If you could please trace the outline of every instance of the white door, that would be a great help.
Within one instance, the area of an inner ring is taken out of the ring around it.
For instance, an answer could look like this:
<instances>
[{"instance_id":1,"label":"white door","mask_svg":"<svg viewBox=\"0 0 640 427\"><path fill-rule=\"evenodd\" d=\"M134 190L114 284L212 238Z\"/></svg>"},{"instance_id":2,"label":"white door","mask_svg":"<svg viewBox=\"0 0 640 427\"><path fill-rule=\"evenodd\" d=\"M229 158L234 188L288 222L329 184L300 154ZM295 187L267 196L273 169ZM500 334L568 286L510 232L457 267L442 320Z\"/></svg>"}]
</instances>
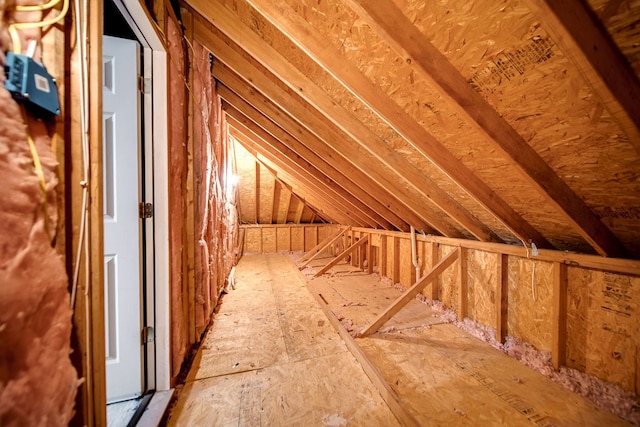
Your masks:
<instances>
[{"instance_id":1,"label":"white door","mask_svg":"<svg viewBox=\"0 0 640 427\"><path fill-rule=\"evenodd\" d=\"M139 201L139 94L138 89L139 47L136 41L103 36L103 132L104 200L105 304L105 338L107 399L108 403L139 396L143 390L143 350L141 339L141 242L138 205Z\"/></svg>"}]
</instances>

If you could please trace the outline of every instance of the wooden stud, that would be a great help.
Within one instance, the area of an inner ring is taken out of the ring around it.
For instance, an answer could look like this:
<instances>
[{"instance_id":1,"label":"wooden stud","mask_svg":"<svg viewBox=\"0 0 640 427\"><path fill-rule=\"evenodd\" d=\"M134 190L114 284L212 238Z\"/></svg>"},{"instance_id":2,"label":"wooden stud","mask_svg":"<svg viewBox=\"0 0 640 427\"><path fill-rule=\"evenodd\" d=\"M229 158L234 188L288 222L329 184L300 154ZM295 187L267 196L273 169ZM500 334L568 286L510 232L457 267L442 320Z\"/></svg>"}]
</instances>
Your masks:
<instances>
[{"instance_id":1,"label":"wooden stud","mask_svg":"<svg viewBox=\"0 0 640 427\"><path fill-rule=\"evenodd\" d=\"M435 242L431 242L430 246L431 254L431 269L435 268L439 261L439 245ZM439 279L437 278L431 282L431 300L435 301L439 299Z\"/></svg>"},{"instance_id":2,"label":"wooden stud","mask_svg":"<svg viewBox=\"0 0 640 427\"><path fill-rule=\"evenodd\" d=\"M507 335L508 315L508 256L503 254L498 254L497 258L496 277L496 341L503 343Z\"/></svg>"},{"instance_id":3,"label":"wooden stud","mask_svg":"<svg viewBox=\"0 0 640 427\"><path fill-rule=\"evenodd\" d=\"M400 256L399 243L399 239L394 235L391 240L390 251L391 249L392 262L392 266L391 277L393 284L399 283L400 279Z\"/></svg>"},{"instance_id":4,"label":"wooden stud","mask_svg":"<svg viewBox=\"0 0 640 427\"><path fill-rule=\"evenodd\" d=\"M459 257L460 251L457 249L451 252L422 278L406 291L387 309L380 314L370 325L363 329L360 335L365 336L374 332L401 310L404 306L427 286L435 278L450 266Z\"/></svg>"},{"instance_id":5,"label":"wooden stud","mask_svg":"<svg viewBox=\"0 0 640 427\"><path fill-rule=\"evenodd\" d=\"M317 277L323 274L327 271L332 267L336 265L344 258L355 250L356 250L361 246L368 242L368 236L364 235L366 236L363 237L343 251L342 253L338 254L335 258L316 273L313 277Z\"/></svg>"},{"instance_id":6,"label":"wooden stud","mask_svg":"<svg viewBox=\"0 0 640 427\"><path fill-rule=\"evenodd\" d=\"M255 223L258 224L260 223L260 183L261 179L260 174L260 163L256 161L255 166L255 189L254 187L255 195Z\"/></svg>"},{"instance_id":7,"label":"wooden stud","mask_svg":"<svg viewBox=\"0 0 640 427\"><path fill-rule=\"evenodd\" d=\"M460 281L458 299L458 320L461 321L467 316L468 302L468 265L467 267L468 259L468 251L466 248L460 247L459 268L458 272Z\"/></svg>"},{"instance_id":8,"label":"wooden stud","mask_svg":"<svg viewBox=\"0 0 640 427\"><path fill-rule=\"evenodd\" d=\"M567 316L567 265L556 262L553 265L553 301L552 324L552 347L551 354L553 367L557 370L566 363L566 348Z\"/></svg>"},{"instance_id":9,"label":"wooden stud","mask_svg":"<svg viewBox=\"0 0 640 427\"><path fill-rule=\"evenodd\" d=\"M387 235L380 235L379 261L379 273L382 278L387 276Z\"/></svg>"},{"instance_id":10,"label":"wooden stud","mask_svg":"<svg viewBox=\"0 0 640 427\"><path fill-rule=\"evenodd\" d=\"M366 253L367 269L367 273L372 275L373 271L374 264L373 249L374 249L372 243L371 238L371 234L368 234L368 242L366 246Z\"/></svg>"},{"instance_id":11,"label":"wooden stud","mask_svg":"<svg viewBox=\"0 0 640 427\"><path fill-rule=\"evenodd\" d=\"M573 266L620 273L636 276L640 274L640 260L617 258L609 258L596 255L589 255L562 251L539 249L535 260L564 263L569 266ZM505 254L525 258L530 251L522 246L476 241L467 239L456 239L431 235L424 238L425 241L439 243L444 245L457 246L494 253ZM383 235L395 235L396 233L383 230L376 230L376 233ZM359 230L358 226L353 229Z\"/></svg>"}]
</instances>

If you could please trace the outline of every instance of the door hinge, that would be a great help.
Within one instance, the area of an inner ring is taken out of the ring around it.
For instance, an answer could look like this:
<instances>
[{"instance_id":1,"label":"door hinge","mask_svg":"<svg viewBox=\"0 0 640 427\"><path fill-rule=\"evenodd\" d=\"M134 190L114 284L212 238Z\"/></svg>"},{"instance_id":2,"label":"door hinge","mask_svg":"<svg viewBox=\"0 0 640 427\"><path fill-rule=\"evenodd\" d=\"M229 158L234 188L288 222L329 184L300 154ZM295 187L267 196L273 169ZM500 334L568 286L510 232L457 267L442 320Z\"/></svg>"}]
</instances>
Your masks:
<instances>
[{"instance_id":1,"label":"door hinge","mask_svg":"<svg viewBox=\"0 0 640 427\"><path fill-rule=\"evenodd\" d=\"M155 332L153 327L149 326L142 328L142 344L153 342L155 338Z\"/></svg>"},{"instance_id":2,"label":"door hinge","mask_svg":"<svg viewBox=\"0 0 640 427\"><path fill-rule=\"evenodd\" d=\"M142 76L138 76L138 90L142 93L146 94L150 94L151 92L151 79L149 78L145 78Z\"/></svg>"},{"instance_id":3,"label":"door hinge","mask_svg":"<svg viewBox=\"0 0 640 427\"><path fill-rule=\"evenodd\" d=\"M144 219L147 218L152 218L153 216L153 205L152 203L144 202L140 202L139 205L139 217Z\"/></svg>"}]
</instances>

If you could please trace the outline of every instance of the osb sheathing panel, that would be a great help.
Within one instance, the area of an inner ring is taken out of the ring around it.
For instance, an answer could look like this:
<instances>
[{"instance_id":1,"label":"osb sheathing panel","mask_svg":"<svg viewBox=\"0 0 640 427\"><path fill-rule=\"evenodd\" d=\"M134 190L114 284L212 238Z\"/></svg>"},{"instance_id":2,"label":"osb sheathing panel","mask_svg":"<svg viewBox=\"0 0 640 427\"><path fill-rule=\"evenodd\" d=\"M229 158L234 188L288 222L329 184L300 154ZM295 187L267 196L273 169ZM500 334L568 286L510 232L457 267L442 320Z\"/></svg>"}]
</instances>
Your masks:
<instances>
[{"instance_id":1,"label":"osb sheathing panel","mask_svg":"<svg viewBox=\"0 0 640 427\"><path fill-rule=\"evenodd\" d=\"M539 17L521 2L499 3L484 1L470 3L463 0L427 5L422 2L404 2L400 5L410 19L520 134L579 196L583 198L628 247L637 249L639 190L636 181L638 156L576 70L539 24ZM569 248L588 252L592 251L574 230L566 226L564 217L526 183L519 173L475 128L465 121L416 74L412 68L341 2L334 0L309 5L291 1L290 5L410 115L437 137L448 149L528 221L540 229L560 249ZM455 185L427 162L349 93L307 58L275 29L240 2L236 4L242 19L334 99L357 117L395 150L404 156L504 239L513 241L513 236ZM605 160L610 167L600 167Z\"/></svg>"},{"instance_id":2,"label":"osb sheathing panel","mask_svg":"<svg viewBox=\"0 0 640 427\"><path fill-rule=\"evenodd\" d=\"M640 321L639 311L640 293L640 278L599 271L569 267L567 273L568 278L567 319L567 365L617 384L626 390L638 393L640 389L639 379Z\"/></svg>"},{"instance_id":3,"label":"osb sheathing panel","mask_svg":"<svg viewBox=\"0 0 640 427\"><path fill-rule=\"evenodd\" d=\"M459 259L457 259L440 275L439 288L439 299L446 305L454 310L458 310L459 278ZM451 252L458 250L458 248L443 245L439 245L439 260L443 259Z\"/></svg>"},{"instance_id":4,"label":"osb sheathing panel","mask_svg":"<svg viewBox=\"0 0 640 427\"><path fill-rule=\"evenodd\" d=\"M244 241L245 252L253 253L262 251L262 245L261 241L262 237L262 233L260 228L248 227L250 228L245 228L245 243Z\"/></svg>"},{"instance_id":5,"label":"osb sheathing panel","mask_svg":"<svg viewBox=\"0 0 640 427\"><path fill-rule=\"evenodd\" d=\"M632 66L637 75L640 75L640 51L638 43L640 39L640 26L637 21L640 14L640 2L629 0L622 0L615 2L604 0L590 0L588 2L600 19L613 39Z\"/></svg>"},{"instance_id":6,"label":"osb sheathing panel","mask_svg":"<svg viewBox=\"0 0 640 427\"><path fill-rule=\"evenodd\" d=\"M262 228L262 251L267 253L270 252L277 252L276 243L276 228L268 228L264 227L266 228Z\"/></svg>"},{"instance_id":7,"label":"osb sheathing panel","mask_svg":"<svg viewBox=\"0 0 640 427\"><path fill-rule=\"evenodd\" d=\"M400 266L400 283L405 287L410 287L414 283L415 279L415 270L412 263L411 240L405 238L399 239L400 261L399 268Z\"/></svg>"},{"instance_id":8,"label":"osb sheathing panel","mask_svg":"<svg viewBox=\"0 0 640 427\"><path fill-rule=\"evenodd\" d=\"M467 250L467 288L468 307L467 309L468 317L482 324L495 327L497 270L497 254L476 250Z\"/></svg>"},{"instance_id":9,"label":"osb sheathing panel","mask_svg":"<svg viewBox=\"0 0 640 427\"><path fill-rule=\"evenodd\" d=\"M277 251L281 250L285 250L291 246L292 239L291 230L287 228L278 228L274 231L276 231L276 249Z\"/></svg>"},{"instance_id":10,"label":"osb sheathing panel","mask_svg":"<svg viewBox=\"0 0 640 427\"><path fill-rule=\"evenodd\" d=\"M302 251L311 249L330 235L338 231L335 225L308 225L279 225L270 227L265 225L255 226L246 226L242 228L245 230L245 252L252 253L261 252ZM308 249L303 248L308 245Z\"/></svg>"},{"instance_id":11,"label":"osb sheathing panel","mask_svg":"<svg viewBox=\"0 0 640 427\"><path fill-rule=\"evenodd\" d=\"M240 144L235 143L235 172L239 178L238 192L240 205L241 223L246 224L246 223L253 224L258 222L256 216L256 199L255 194L256 180L255 157L251 154Z\"/></svg>"},{"instance_id":12,"label":"osb sheathing panel","mask_svg":"<svg viewBox=\"0 0 640 427\"><path fill-rule=\"evenodd\" d=\"M271 172L262 166L259 169L259 177L260 181L259 196L260 205L259 214L259 223L268 224L274 222L272 217L274 198L275 178Z\"/></svg>"},{"instance_id":13,"label":"osb sheathing panel","mask_svg":"<svg viewBox=\"0 0 640 427\"><path fill-rule=\"evenodd\" d=\"M316 227L305 227L302 231L302 236L304 240L302 247L294 246L294 242L292 242L292 246L291 250L294 251L301 250L306 252L316 246L321 240L318 240L319 229ZM291 234L296 233L299 231L294 229Z\"/></svg>"},{"instance_id":14,"label":"osb sheathing panel","mask_svg":"<svg viewBox=\"0 0 640 427\"><path fill-rule=\"evenodd\" d=\"M242 2L227 2L221 0L228 7L238 13L242 22L262 36L282 55L322 89L348 111L355 113L354 107L348 104L347 100L351 95L334 81L316 65L306 60L302 52L270 24L263 20L259 15L251 14L247 11L247 6ZM397 180L398 184L402 186L408 197L418 200L425 200L426 207L431 204L409 184L403 180L398 180L397 174L386 167L380 166L380 172L391 179ZM342 144L353 146L364 164L378 164L373 155L367 151L359 148L355 142L345 135ZM224 35L214 28L210 31L222 39L259 70L266 70L258 63ZM274 77L270 75L273 85L297 98L299 96ZM453 227L457 225L440 211L434 209L430 214L442 221L448 223ZM359 111L366 113L374 120L380 120L361 106ZM447 180L443 175L439 175L440 179ZM402 150L396 150L399 154L403 154ZM352 102L359 102L354 97ZM339 97L334 93L341 93Z\"/></svg>"},{"instance_id":15,"label":"osb sheathing panel","mask_svg":"<svg viewBox=\"0 0 640 427\"><path fill-rule=\"evenodd\" d=\"M290 245L282 248L286 250L297 251L305 251L305 239L306 229L296 228L291 228L290 231L291 238L290 241Z\"/></svg>"},{"instance_id":16,"label":"osb sheathing panel","mask_svg":"<svg viewBox=\"0 0 640 427\"><path fill-rule=\"evenodd\" d=\"M508 335L517 336L532 344L539 350L551 350L552 340L551 332L552 327L553 287L552 263L535 261L517 257L509 256L508 261Z\"/></svg>"}]
</instances>

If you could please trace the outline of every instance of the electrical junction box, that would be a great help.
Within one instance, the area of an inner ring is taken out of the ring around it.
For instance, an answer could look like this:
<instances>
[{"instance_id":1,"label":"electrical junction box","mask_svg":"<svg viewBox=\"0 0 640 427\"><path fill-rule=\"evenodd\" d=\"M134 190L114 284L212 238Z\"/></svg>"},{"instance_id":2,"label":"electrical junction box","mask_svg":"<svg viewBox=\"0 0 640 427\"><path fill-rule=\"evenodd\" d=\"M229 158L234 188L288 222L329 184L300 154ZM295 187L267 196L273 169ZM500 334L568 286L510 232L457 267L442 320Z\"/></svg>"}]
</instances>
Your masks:
<instances>
[{"instance_id":1,"label":"electrical junction box","mask_svg":"<svg viewBox=\"0 0 640 427\"><path fill-rule=\"evenodd\" d=\"M8 52L6 56L6 62L5 69L6 79L4 83L5 88L10 92L15 99L23 100L32 105L36 106L45 111L56 115L60 115L60 107L57 88L55 80L47 71L42 64L38 63L28 56L16 54L12 52Z\"/></svg>"}]
</instances>

